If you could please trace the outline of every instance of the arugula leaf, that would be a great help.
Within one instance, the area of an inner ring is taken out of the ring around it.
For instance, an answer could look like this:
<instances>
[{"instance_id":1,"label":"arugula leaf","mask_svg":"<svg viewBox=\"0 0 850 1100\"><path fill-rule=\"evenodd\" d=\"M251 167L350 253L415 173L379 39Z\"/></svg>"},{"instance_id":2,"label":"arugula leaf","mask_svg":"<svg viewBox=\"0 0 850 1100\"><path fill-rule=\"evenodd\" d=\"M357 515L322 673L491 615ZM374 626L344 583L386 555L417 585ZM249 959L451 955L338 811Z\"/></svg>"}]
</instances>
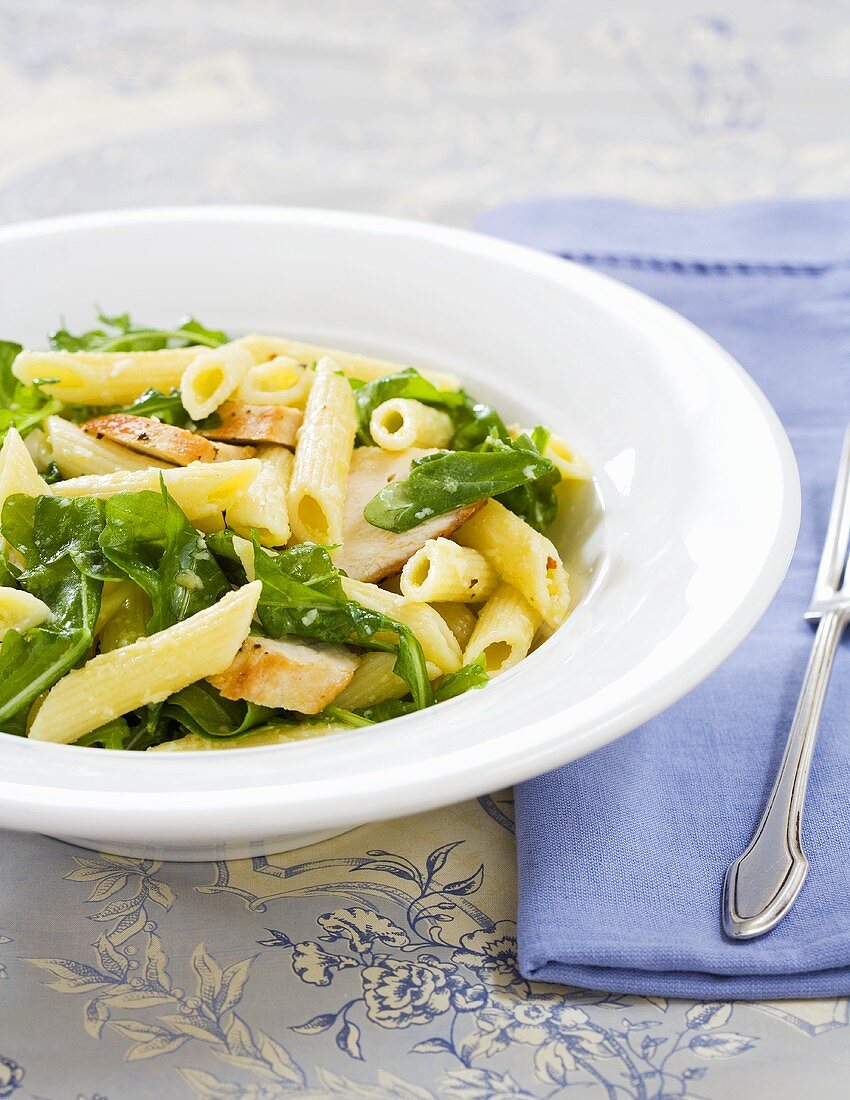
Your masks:
<instances>
[{"instance_id":1,"label":"arugula leaf","mask_svg":"<svg viewBox=\"0 0 850 1100\"><path fill-rule=\"evenodd\" d=\"M99 746L105 749L114 750L121 750L125 749L133 733L125 717L119 717L80 737L74 744L82 746Z\"/></svg>"},{"instance_id":2,"label":"arugula leaf","mask_svg":"<svg viewBox=\"0 0 850 1100\"><path fill-rule=\"evenodd\" d=\"M467 397L465 405L454 413L455 433L451 443L452 449L460 451L469 451L479 449L490 437L506 441L510 440L509 434L500 415L489 405Z\"/></svg>"},{"instance_id":3,"label":"arugula leaf","mask_svg":"<svg viewBox=\"0 0 850 1100\"><path fill-rule=\"evenodd\" d=\"M443 702L456 697L470 690L477 690L486 686L489 681L489 677L486 671L485 659L483 654L474 661L453 673L446 674L435 691L435 702Z\"/></svg>"},{"instance_id":4,"label":"arugula leaf","mask_svg":"<svg viewBox=\"0 0 850 1100\"><path fill-rule=\"evenodd\" d=\"M110 316L98 311L97 316L102 325L74 336L64 327L49 333L49 342L54 349L72 351L138 351L159 350L169 347L182 347L198 345L216 347L229 341L229 336L221 331L208 328L192 317L185 318L174 328L157 328L133 323L129 313Z\"/></svg>"},{"instance_id":5,"label":"arugula leaf","mask_svg":"<svg viewBox=\"0 0 850 1100\"><path fill-rule=\"evenodd\" d=\"M415 399L432 406L446 409L461 408L468 400L462 392L439 390L412 367L367 383L358 383L355 387L354 397L358 421L357 441L366 445L374 445L369 426L372 413L381 403L394 398Z\"/></svg>"},{"instance_id":6,"label":"arugula leaf","mask_svg":"<svg viewBox=\"0 0 850 1100\"><path fill-rule=\"evenodd\" d=\"M408 478L391 482L368 502L364 510L364 518L374 526L395 532L408 531L427 519L508 491L536 479L554 469L553 464L534 450L523 447L516 448L492 439L493 450L472 452L460 451L429 455L413 463Z\"/></svg>"},{"instance_id":7,"label":"arugula leaf","mask_svg":"<svg viewBox=\"0 0 850 1100\"><path fill-rule=\"evenodd\" d=\"M422 649L414 634L405 626L386 616L347 599L341 584L339 571L334 567L326 548L306 543L272 554L263 551L255 537L255 574L263 584L257 612L265 632L273 639L293 635L339 644L353 644L369 649L398 650L394 670L410 687L417 709L431 704L433 698Z\"/></svg>"},{"instance_id":8,"label":"arugula leaf","mask_svg":"<svg viewBox=\"0 0 850 1100\"><path fill-rule=\"evenodd\" d=\"M65 499L14 495L5 502L0 523L4 537L24 556L25 568L18 583L49 606L53 614L49 621L22 634L9 629L0 647L0 720L7 729L22 733L28 706L85 657L91 645L101 597L103 578L110 573L97 541L103 524L103 502L91 498Z\"/></svg>"},{"instance_id":9,"label":"arugula leaf","mask_svg":"<svg viewBox=\"0 0 850 1100\"><path fill-rule=\"evenodd\" d=\"M24 437L48 416L58 413L62 407L60 402L47 396L35 385L24 385L12 374L12 364L22 349L21 345L10 341L0 341L0 443L5 437L10 427L15 427Z\"/></svg>"},{"instance_id":10,"label":"arugula leaf","mask_svg":"<svg viewBox=\"0 0 850 1100\"><path fill-rule=\"evenodd\" d=\"M183 406L178 389L174 388L168 394L164 394L156 389L148 389L130 405L123 407L117 407L111 410L137 416L154 417L167 424L179 427L185 427L193 422Z\"/></svg>"},{"instance_id":11,"label":"arugula leaf","mask_svg":"<svg viewBox=\"0 0 850 1100\"><path fill-rule=\"evenodd\" d=\"M164 710L165 716L178 722L189 731L211 738L222 738L237 737L265 723L275 713L273 709L250 702L226 700L209 684L204 681L199 681L172 695L166 702Z\"/></svg>"},{"instance_id":12,"label":"arugula leaf","mask_svg":"<svg viewBox=\"0 0 850 1100\"><path fill-rule=\"evenodd\" d=\"M204 537L193 528L162 482L160 493L146 491L118 494L105 501L105 526L100 537L100 546L106 558L126 576L137 583L149 596L153 610L147 629L149 634L162 630L216 603L229 589L227 579L206 544Z\"/></svg>"},{"instance_id":13,"label":"arugula leaf","mask_svg":"<svg viewBox=\"0 0 850 1100\"><path fill-rule=\"evenodd\" d=\"M539 531L544 531L555 519L559 507L555 490L561 479L560 471L549 461L549 467L531 481L498 495L496 499ZM549 432L541 427L536 427L530 436L523 434L506 444L496 440L489 439L484 449L502 452L506 447L538 457L542 457L548 444Z\"/></svg>"}]
</instances>

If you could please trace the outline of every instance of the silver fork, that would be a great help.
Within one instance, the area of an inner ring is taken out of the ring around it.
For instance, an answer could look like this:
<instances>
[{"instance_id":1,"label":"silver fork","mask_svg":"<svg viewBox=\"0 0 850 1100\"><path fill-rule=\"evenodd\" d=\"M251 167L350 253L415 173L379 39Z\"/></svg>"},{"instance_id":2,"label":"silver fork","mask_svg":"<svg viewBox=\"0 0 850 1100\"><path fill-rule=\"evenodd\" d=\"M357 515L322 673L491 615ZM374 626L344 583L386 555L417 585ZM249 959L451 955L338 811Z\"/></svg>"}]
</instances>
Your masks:
<instances>
[{"instance_id":1,"label":"silver fork","mask_svg":"<svg viewBox=\"0 0 850 1100\"><path fill-rule=\"evenodd\" d=\"M801 889L810 866L802 848L801 830L804 801L819 722L838 645L850 615L850 570L846 570L850 525L850 427L845 434L827 533L807 620L819 622L787 743L775 782L762 817L747 848L727 870L723 890L723 923L726 934L739 940L763 936L787 914Z\"/></svg>"}]
</instances>

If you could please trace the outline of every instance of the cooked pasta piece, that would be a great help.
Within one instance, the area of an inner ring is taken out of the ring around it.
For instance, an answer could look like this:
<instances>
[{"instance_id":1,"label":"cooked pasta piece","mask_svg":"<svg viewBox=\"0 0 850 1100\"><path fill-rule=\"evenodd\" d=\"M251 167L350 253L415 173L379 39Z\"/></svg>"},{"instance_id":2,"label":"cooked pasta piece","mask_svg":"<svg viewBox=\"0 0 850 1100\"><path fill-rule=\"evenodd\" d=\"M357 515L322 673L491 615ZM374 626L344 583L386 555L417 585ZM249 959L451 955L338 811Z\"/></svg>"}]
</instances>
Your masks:
<instances>
[{"instance_id":1,"label":"cooked pasta piece","mask_svg":"<svg viewBox=\"0 0 850 1100\"><path fill-rule=\"evenodd\" d=\"M194 461L211 462L252 457L252 449L239 448L226 444L215 444L197 433L150 418L117 413L91 419L82 425L82 431L98 440L105 440L147 457L147 465L162 463L184 466Z\"/></svg>"},{"instance_id":2,"label":"cooked pasta piece","mask_svg":"<svg viewBox=\"0 0 850 1100\"><path fill-rule=\"evenodd\" d=\"M289 494L290 522L295 539L300 542L309 541L324 545L340 544L343 538L343 510L346 492L346 485L356 429L355 405L351 387L345 378L338 373L336 362L324 357L316 366L316 374L307 403L303 423L299 433Z\"/></svg>"},{"instance_id":3,"label":"cooked pasta piece","mask_svg":"<svg viewBox=\"0 0 850 1100\"><path fill-rule=\"evenodd\" d=\"M573 451L561 437L551 433L544 455L555 464L564 480L589 480L593 477L590 468L582 456Z\"/></svg>"},{"instance_id":4,"label":"cooked pasta piece","mask_svg":"<svg viewBox=\"0 0 850 1100\"><path fill-rule=\"evenodd\" d=\"M456 532L454 538L462 545L478 550L492 563L504 581L516 587L550 626L560 626L569 611L569 578L558 553L551 541L497 501L491 500Z\"/></svg>"},{"instance_id":5,"label":"cooked pasta piece","mask_svg":"<svg viewBox=\"0 0 850 1100\"><path fill-rule=\"evenodd\" d=\"M216 604L167 629L91 659L82 667L67 674L47 694L29 729L30 739L71 744L84 734L138 707L159 702L197 680L222 672L229 666L249 630L262 587L259 581L226 595Z\"/></svg>"},{"instance_id":6,"label":"cooked pasta piece","mask_svg":"<svg viewBox=\"0 0 850 1100\"><path fill-rule=\"evenodd\" d=\"M251 368L241 383L236 395L239 401L262 406L269 405L281 405L304 409L314 376L313 372L293 358L283 355L279 355L270 360L258 364Z\"/></svg>"},{"instance_id":7,"label":"cooked pasta piece","mask_svg":"<svg viewBox=\"0 0 850 1100\"><path fill-rule=\"evenodd\" d=\"M127 580L123 581L105 581L102 589L99 612L94 629L94 636L98 636L112 616L116 613L131 590L137 586L132 581Z\"/></svg>"},{"instance_id":8,"label":"cooked pasta piece","mask_svg":"<svg viewBox=\"0 0 850 1100\"><path fill-rule=\"evenodd\" d=\"M347 597L367 607L380 612L407 626L414 634L422 647L425 658L439 669L440 673L454 672L461 666L461 650L452 632L439 614L426 604L412 602L371 584L344 577L341 583Z\"/></svg>"},{"instance_id":9,"label":"cooked pasta piece","mask_svg":"<svg viewBox=\"0 0 850 1100\"><path fill-rule=\"evenodd\" d=\"M222 529L224 525L222 513L235 504L261 470L261 462L257 459L216 463L197 463L187 467L120 472L101 476L80 476L56 484L57 495L68 497L92 496L106 498L122 492L136 492L144 490L160 491L160 477L178 505L196 527L208 532Z\"/></svg>"},{"instance_id":10,"label":"cooked pasta piece","mask_svg":"<svg viewBox=\"0 0 850 1100\"><path fill-rule=\"evenodd\" d=\"M461 650L465 650L477 622L477 617L468 605L460 603L450 603L436 602L432 606L444 620L454 635L460 646Z\"/></svg>"},{"instance_id":11,"label":"cooked pasta piece","mask_svg":"<svg viewBox=\"0 0 850 1100\"><path fill-rule=\"evenodd\" d=\"M482 603L492 594L499 582L498 574L485 556L473 549L461 546L445 538L430 539L408 561L401 572L400 583L401 594L409 599L421 602L445 602Z\"/></svg>"},{"instance_id":12,"label":"cooked pasta piece","mask_svg":"<svg viewBox=\"0 0 850 1100\"><path fill-rule=\"evenodd\" d=\"M22 351L13 362L12 371L16 378L25 383L38 382L42 391L66 403L99 406L129 404L151 387L166 392L179 385L183 373L200 352L197 347L140 352L78 352L56 351L48 352Z\"/></svg>"},{"instance_id":13,"label":"cooked pasta piece","mask_svg":"<svg viewBox=\"0 0 850 1100\"><path fill-rule=\"evenodd\" d=\"M123 471L135 471L153 468L172 469L169 464L154 458L135 453L127 448L89 434L78 426L58 416L47 417L48 440L52 453L52 457L64 478L75 478L90 475L105 475Z\"/></svg>"},{"instance_id":14,"label":"cooked pasta piece","mask_svg":"<svg viewBox=\"0 0 850 1100\"><path fill-rule=\"evenodd\" d=\"M225 440L235 443L275 443L281 445L294 446L303 418L301 410L282 405L252 405L237 401L227 401L217 409L218 424L214 427L203 429L202 434L211 440Z\"/></svg>"},{"instance_id":15,"label":"cooked pasta piece","mask_svg":"<svg viewBox=\"0 0 850 1100\"><path fill-rule=\"evenodd\" d=\"M98 633L99 651L105 653L133 643L146 635L146 628L151 616L152 610L148 596L136 584L129 584L118 605Z\"/></svg>"},{"instance_id":16,"label":"cooked pasta piece","mask_svg":"<svg viewBox=\"0 0 850 1100\"><path fill-rule=\"evenodd\" d=\"M541 622L541 616L517 590L510 585L502 584L484 606L463 656L464 664L469 664L483 654L487 672L491 674L503 671L515 665L527 655L536 632Z\"/></svg>"},{"instance_id":17,"label":"cooked pasta piece","mask_svg":"<svg viewBox=\"0 0 850 1100\"><path fill-rule=\"evenodd\" d=\"M279 355L288 356L305 365L314 364L326 357L332 358L344 375L363 381L371 381L407 369L406 365L323 346L291 340L286 338L251 334L243 338L242 343L251 349L257 361L269 360ZM456 390L460 386L458 379L450 374L423 369L419 372L440 389Z\"/></svg>"},{"instance_id":18,"label":"cooked pasta piece","mask_svg":"<svg viewBox=\"0 0 850 1100\"><path fill-rule=\"evenodd\" d=\"M46 604L36 597L24 591L10 587L0 587L0 639L12 628L21 633L52 618L52 612Z\"/></svg>"},{"instance_id":19,"label":"cooked pasta piece","mask_svg":"<svg viewBox=\"0 0 850 1100\"><path fill-rule=\"evenodd\" d=\"M53 460L49 442L44 431L39 428L34 428L24 438L25 445L30 454L39 473L45 472Z\"/></svg>"},{"instance_id":20,"label":"cooked pasta piece","mask_svg":"<svg viewBox=\"0 0 850 1100\"><path fill-rule=\"evenodd\" d=\"M31 496L52 495L52 490L39 474L32 457L16 428L10 428L0 450L0 512L7 498L15 494L23 494Z\"/></svg>"},{"instance_id":21,"label":"cooked pasta piece","mask_svg":"<svg viewBox=\"0 0 850 1100\"><path fill-rule=\"evenodd\" d=\"M233 394L255 362L253 354L239 341L212 348L206 348L198 352L183 374L180 381L180 392L182 404L192 419L198 421L210 416Z\"/></svg>"},{"instance_id":22,"label":"cooked pasta piece","mask_svg":"<svg viewBox=\"0 0 850 1100\"><path fill-rule=\"evenodd\" d=\"M259 541L263 546L280 547L286 544L290 536L287 496L293 461L292 453L283 447L271 445L258 448L256 456L261 465L259 473L236 502L227 510L226 519L229 526L247 539L251 538L251 530L256 530Z\"/></svg>"},{"instance_id":23,"label":"cooked pasta piece","mask_svg":"<svg viewBox=\"0 0 850 1100\"><path fill-rule=\"evenodd\" d=\"M147 752L176 752L243 749L270 746L320 737L330 734L343 732L350 728L343 724L331 722L325 723L306 722L292 725L281 724L276 727L238 737L207 738L197 734L188 734L183 737L148 748Z\"/></svg>"},{"instance_id":24,"label":"cooked pasta piece","mask_svg":"<svg viewBox=\"0 0 850 1100\"><path fill-rule=\"evenodd\" d=\"M454 432L453 422L446 413L415 400L402 398L393 398L382 403L372 412L369 429L373 440L382 449L392 451L403 451L413 447L424 447L443 448L447 446Z\"/></svg>"},{"instance_id":25,"label":"cooked pasta piece","mask_svg":"<svg viewBox=\"0 0 850 1100\"><path fill-rule=\"evenodd\" d=\"M410 686L392 671L396 661L396 654L387 652L376 651L363 654L360 659L360 663L348 685L334 700L334 706L350 710L356 710L392 699L399 699L410 693ZM440 675L440 670L429 662L427 666L429 678L434 679Z\"/></svg>"},{"instance_id":26,"label":"cooked pasta piece","mask_svg":"<svg viewBox=\"0 0 850 1100\"><path fill-rule=\"evenodd\" d=\"M404 453L391 453L376 447L359 447L353 452L348 478L343 518L342 546L331 553L335 564L353 578L366 581L377 581L400 571L409 558L429 539L452 533L481 506L483 502L466 506L427 520L407 532L396 533L376 527L366 521L363 512L367 502L390 482L407 477L412 461L436 451L416 448Z\"/></svg>"},{"instance_id":27,"label":"cooked pasta piece","mask_svg":"<svg viewBox=\"0 0 850 1100\"><path fill-rule=\"evenodd\" d=\"M318 713L331 703L350 682L358 665L358 658L350 651L340 646L289 639L275 640L250 634L243 643L230 666L220 674L208 678L210 682L226 699L243 699L262 705L312 715Z\"/></svg>"}]
</instances>

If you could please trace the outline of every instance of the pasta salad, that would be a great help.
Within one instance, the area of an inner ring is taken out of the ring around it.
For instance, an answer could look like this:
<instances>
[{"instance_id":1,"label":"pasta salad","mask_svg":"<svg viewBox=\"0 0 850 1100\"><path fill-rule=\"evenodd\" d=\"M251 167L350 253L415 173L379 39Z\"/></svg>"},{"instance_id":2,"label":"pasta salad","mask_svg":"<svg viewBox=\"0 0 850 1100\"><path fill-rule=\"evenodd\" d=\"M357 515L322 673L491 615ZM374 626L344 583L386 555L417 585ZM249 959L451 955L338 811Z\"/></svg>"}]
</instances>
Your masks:
<instances>
[{"instance_id":1,"label":"pasta salad","mask_svg":"<svg viewBox=\"0 0 850 1100\"><path fill-rule=\"evenodd\" d=\"M380 722L452 699L516 664L569 613L569 580L558 551L545 533L557 515L559 482L590 477L584 464L544 428L508 427L493 407L470 396L452 377L287 339L253 334L236 339L189 319L168 330L136 324L126 315L99 318L98 326L77 336L62 328L50 335L51 350L38 351L0 340L0 731L37 740L103 748L167 752L267 745Z\"/></svg>"}]
</instances>

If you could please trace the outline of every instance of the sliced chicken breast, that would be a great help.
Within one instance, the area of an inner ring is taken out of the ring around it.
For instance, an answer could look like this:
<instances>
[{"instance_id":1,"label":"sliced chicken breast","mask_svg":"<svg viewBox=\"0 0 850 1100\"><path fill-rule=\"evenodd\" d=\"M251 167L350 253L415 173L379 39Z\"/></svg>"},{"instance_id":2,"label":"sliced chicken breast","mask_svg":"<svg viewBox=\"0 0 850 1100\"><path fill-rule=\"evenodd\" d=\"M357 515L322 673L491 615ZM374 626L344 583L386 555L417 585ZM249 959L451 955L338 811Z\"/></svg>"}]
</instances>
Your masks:
<instances>
[{"instance_id":1,"label":"sliced chicken breast","mask_svg":"<svg viewBox=\"0 0 850 1100\"><path fill-rule=\"evenodd\" d=\"M388 452L376 447L362 447L354 450L349 471L343 519L343 545L332 554L336 565L356 580L375 582L399 572L409 558L430 539L451 534L483 505L484 501L456 509L427 521L406 532L396 533L377 528L365 520L363 513L366 504L389 482L407 477L413 460L435 453L435 449L412 448L403 452Z\"/></svg>"},{"instance_id":2,"label":"sliced chicken breast","mask_svg":"<svg viewBox=\"0 0 850 1100\"><path fill-rule=\"evenodd\" d=\"M215 443L198 434L151 418L118 413L93 418L82 425L83 430L98 439L106 439L136 452L184 467L194 461L211 462L251 457L254 449Z\"/></svg>"},{"instance_id":3,"label":"sliced chicken breast","mask_svg":"<svg viewBox=\"0 0 850 1100\"><path fill-rule=\"evenodd\" d=\"M303 419L303 411L292 407L280 405L255 405L237 401L226 401L215 411L220 420L219 426L204 431L203 435L211 440L222 440L234 443L274 443L291 447L295 445L298 430Z\"/></svg>"},{"instance_id":4,"label":"sliced chicken breast","mask_svg":"<svg viewBox=\"0 0 850 1100\"><path fill-rule=\"evenodd\" d=\"M359 657L341 647L290 639L276 640L250 635L245 640L229 668L208 680L225 698L246 700L265 706L293 710L303 714L316 714L330 704L350 682L359 663Z\"/></svg>"}]
</instances>

